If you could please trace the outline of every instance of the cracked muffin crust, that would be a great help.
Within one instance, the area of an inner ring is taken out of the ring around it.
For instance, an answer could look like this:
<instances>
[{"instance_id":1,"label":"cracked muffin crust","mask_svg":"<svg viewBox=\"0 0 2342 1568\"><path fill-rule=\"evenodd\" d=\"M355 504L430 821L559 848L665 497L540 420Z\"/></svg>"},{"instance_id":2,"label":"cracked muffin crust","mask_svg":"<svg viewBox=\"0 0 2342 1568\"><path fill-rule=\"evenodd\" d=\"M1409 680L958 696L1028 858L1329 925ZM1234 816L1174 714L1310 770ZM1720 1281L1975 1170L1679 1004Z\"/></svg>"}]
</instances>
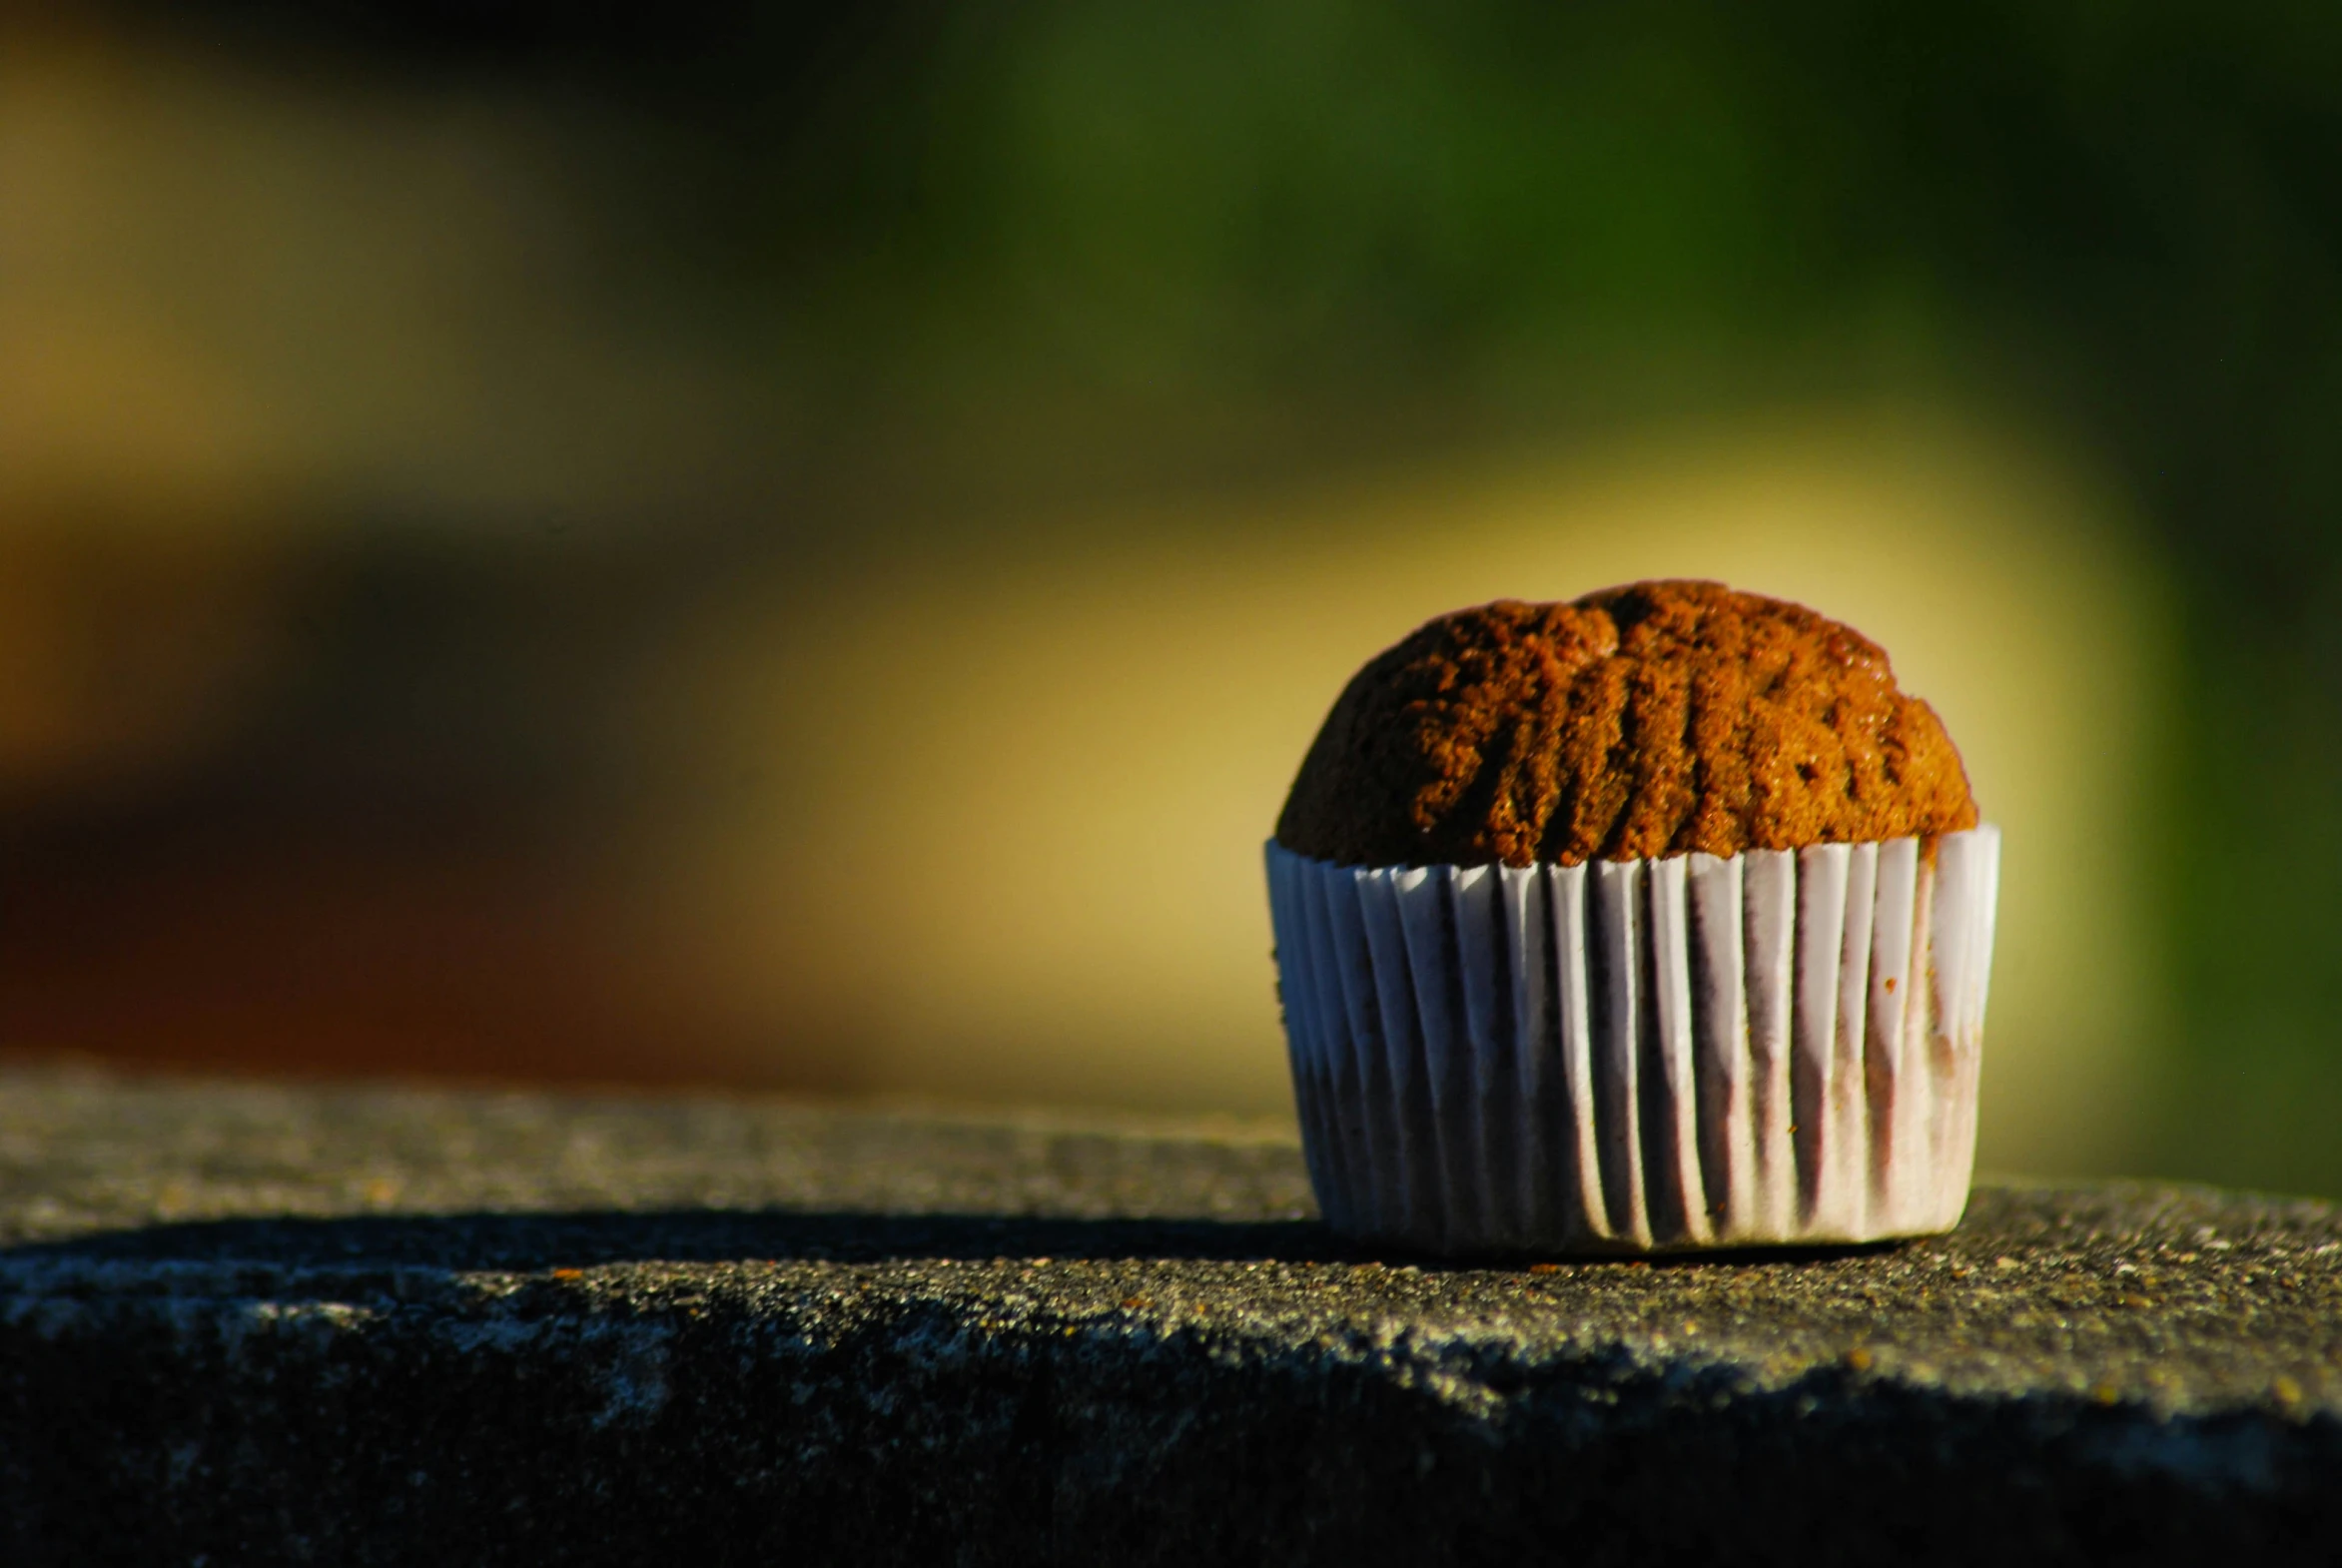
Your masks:
<instances>
[{"instance_id":1,"label":"cracked muffin crust","mask_svg":"<svg viewBox=\"0 0 2342 1568\"><path fill-rule=\"evenodd\" d=\"M1802 606L1704 581L1659 580L1603 590L1566 603L1500 601L1438 617L1367 664L1344 689L1305 757L1276 826L1276 841L1294 853L1342 864L1393 865L1586 862L1934 836L1974 827L1979 819L1959 756L1931 707L1898 688L1886 652L1856 631Z\"/></svg>"}]
</instances>

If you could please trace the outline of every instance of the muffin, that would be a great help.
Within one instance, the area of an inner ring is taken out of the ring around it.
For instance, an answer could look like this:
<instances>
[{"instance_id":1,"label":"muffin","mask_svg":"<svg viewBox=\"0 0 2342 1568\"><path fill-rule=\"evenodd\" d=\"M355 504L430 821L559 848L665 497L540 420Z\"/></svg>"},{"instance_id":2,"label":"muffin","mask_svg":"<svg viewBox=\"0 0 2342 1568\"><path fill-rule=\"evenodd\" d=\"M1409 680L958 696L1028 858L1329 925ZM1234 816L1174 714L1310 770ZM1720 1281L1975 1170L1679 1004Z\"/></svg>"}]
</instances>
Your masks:
<instances>
[{"instance_id":1,"label":"muffin","mask_svg":"<svg viewBox=\"0 0 2342 1568\"><path fill-rule=\"evenodd\" d=\"M1437 618L1366 665L1343 691L1305 757L1266 850L1279 986L1310 1174L1328 1222L1349 1234L1439 1250L1633 1251L1883 1238L1949 1229L1963 1208L1972 1162L1976 1079L1997 870L1997 832L1979 820L1959 756L1932 708L1898 688L1886 653L1858 632L1801 606L1700 581L1657 581L1606 590L1568 603L1497 602Z\"/></svg>"}]
</instances>

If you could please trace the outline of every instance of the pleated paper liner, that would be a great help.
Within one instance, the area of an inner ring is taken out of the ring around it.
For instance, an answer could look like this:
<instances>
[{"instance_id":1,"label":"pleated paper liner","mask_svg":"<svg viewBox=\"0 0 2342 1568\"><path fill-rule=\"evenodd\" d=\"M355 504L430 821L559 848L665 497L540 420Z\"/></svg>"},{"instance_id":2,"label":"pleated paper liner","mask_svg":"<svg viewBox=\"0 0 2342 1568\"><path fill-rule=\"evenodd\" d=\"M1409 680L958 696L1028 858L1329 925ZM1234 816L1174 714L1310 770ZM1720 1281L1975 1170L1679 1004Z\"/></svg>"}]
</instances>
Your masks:
<instances>
[{"instance_id":1,"label":"pleated paper liner","mask_svg":"<svg viewBox=\"0 0 2342 1568\"><path fill-rule=\"evenodd\" d=\"M1919 839L1561 867L1346 868L1266 847L1280 988L1308 1170L1326 1220L1344 1233L1438 1251L1610 1252L1866 1240L1948 1230L1962 1212L1972 1168L1978 1061L1993 928L1999 832L1988 825L1924 844Z\"/></svg>"}]
</instances>

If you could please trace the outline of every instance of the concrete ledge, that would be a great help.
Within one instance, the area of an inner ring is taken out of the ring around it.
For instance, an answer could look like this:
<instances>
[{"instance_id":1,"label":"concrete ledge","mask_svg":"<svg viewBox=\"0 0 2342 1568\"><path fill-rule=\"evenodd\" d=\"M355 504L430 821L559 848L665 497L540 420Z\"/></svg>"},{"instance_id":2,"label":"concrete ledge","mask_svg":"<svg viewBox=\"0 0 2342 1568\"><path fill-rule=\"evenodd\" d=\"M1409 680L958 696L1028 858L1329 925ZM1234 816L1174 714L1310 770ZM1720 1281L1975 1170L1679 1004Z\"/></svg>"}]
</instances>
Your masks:
<instances>
[{"instance_id":1,"label":"concrete ledge","mask_svg":"<svg viewBox=\"0 0 2342 1568\"><path fill-rule=\"evenodd\" d=\"M1693 1262L1459 1266L1359 1254L1316 1226L1291 1145L1255 1134L864 1113L718 1100L641 1102L150 1085L23 1075L0 1079L0 1551L8 1563L734 1561L1166 1562L1880 1561L2330 1561L2342 1548L2342 1213L2329 1205L2160 1186L1985 1188L1952 1238L1849 1253Z\"/></svg>"}]
</instances>

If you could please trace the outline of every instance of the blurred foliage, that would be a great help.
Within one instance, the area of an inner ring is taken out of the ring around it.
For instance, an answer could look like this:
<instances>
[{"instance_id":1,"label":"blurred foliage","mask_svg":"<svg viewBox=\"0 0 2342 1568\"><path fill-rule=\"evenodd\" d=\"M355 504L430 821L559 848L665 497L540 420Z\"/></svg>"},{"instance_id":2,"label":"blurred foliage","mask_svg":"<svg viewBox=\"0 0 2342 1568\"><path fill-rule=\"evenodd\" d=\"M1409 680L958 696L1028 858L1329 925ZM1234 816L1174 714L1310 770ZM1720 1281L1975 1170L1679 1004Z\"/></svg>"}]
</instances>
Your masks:
<instances>
[{"instance_id":1,"label":"blurred foliage","mask_svg":"<svg viewBox=\"0 0 2342 1568\"><path fill-rule=\"evenodd\" d=\"M911 426L934 432L931 483L978 483L988 460L1194 474L1565 425L1594 437L1647 414L1917 385L1950 388L2096 454L2128 487L2177 564L2186 597L2165 835L2138 848L2167 871L2184 1004L2162 1165L2220 1178L2342 1191L2342 10L2290 0L2245 6L2058 0L1924 6L1795 0L1764 6L1304 0L623 6L219 0L146 12L151 23L306 61L311 50L428 81L518 82L572 126L573 178L603 193L609 308L651 315L782 367L793 389L772 439L807 456Z\"/></svg>"}]
</instances>

